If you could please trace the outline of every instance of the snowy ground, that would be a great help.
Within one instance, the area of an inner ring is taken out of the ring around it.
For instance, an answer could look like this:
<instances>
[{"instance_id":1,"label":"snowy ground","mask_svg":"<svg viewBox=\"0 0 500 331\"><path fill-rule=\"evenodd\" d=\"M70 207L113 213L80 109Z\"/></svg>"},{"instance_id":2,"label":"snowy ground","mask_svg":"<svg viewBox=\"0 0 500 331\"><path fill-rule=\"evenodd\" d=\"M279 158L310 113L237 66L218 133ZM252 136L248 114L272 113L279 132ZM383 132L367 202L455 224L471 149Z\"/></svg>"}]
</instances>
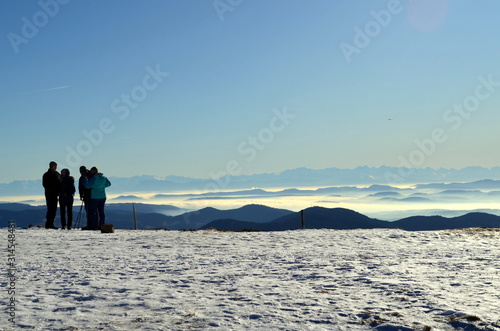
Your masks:
<instances>
[{"instance_id":1,"label":"snowy ground","mask_svg":"<svg viewBox=\"0 0 500 331\"><path fill-rule=\"evenodd\" d=\"M72 230L17 229L15 257L17 268L15 325L9 324L7 313L1 314L0 330L188 330L204 329L227 330L418 330L451 330L459 328L493 330L500 330L500 232L482 229L426 232L407 232L399 230L311 230L280 232L239 233L208 231L191 232L118 230L113 234ZM8 304L6 272L2 272L0 303L5 313ZM8 232L5 228L0 231L0 238L7 245ZM5 257L2 266L5 271L7 262Z\"/></svg>"}]
</instances>

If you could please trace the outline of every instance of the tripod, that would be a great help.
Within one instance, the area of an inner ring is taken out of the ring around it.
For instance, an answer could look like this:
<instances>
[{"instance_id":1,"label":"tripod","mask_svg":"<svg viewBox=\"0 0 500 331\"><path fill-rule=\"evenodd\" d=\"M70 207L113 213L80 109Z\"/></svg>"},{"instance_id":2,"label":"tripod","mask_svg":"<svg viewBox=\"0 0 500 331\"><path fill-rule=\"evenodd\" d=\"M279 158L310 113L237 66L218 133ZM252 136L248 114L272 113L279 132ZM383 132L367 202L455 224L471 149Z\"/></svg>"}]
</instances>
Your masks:
<instances>
[{"instance_id":1,"label":"tripod","mask_svg":"<svg viewBox=\"0 0 500 331\"><path fill-rule=\"evenodd\" d=\"M79 212L76 219L74 228L80 228L82 227L81 224L83 216L83 208L84 202L82 199L82 203L80 207ZM85 214L86 216L86 212L85 210Z\"/></svg>"}]
</instances>

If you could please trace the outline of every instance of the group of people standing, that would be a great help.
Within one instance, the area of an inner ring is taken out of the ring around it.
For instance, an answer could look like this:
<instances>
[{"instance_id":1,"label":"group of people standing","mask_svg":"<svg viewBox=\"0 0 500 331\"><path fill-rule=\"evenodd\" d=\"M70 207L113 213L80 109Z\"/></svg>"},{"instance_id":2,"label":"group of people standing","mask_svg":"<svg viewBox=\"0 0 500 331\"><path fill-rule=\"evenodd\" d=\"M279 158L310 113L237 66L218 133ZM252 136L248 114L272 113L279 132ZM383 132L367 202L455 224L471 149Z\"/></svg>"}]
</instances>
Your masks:
<instances>
[{"instance_id":1,"label":"group of people standing","mask_svg":"<svg viewBox=\"0 0 500 331\"><path fill-rule=\"evenodd\" d=\"M62 169L60 174L57 170L57 162L50 162L48 171L43 175L42 182L44 188L47 208L45 228L50 229L57 229L54 224L57 211L58 201L60 206L61 228L71 230L73 223L73 210L74 194L76 193L74 177L70 176L70 171L67 169ZM89 170L84 166L80 166L80 176L78 183L78 190L80 199L84 205L87 217L87 226L82 228L85 230L98 230L104 224L106 219L104 209L106 198L105 188L111 186L110 182L103 174L99 172L97 167L93 167Z\"/></svg>"}]
</instances>

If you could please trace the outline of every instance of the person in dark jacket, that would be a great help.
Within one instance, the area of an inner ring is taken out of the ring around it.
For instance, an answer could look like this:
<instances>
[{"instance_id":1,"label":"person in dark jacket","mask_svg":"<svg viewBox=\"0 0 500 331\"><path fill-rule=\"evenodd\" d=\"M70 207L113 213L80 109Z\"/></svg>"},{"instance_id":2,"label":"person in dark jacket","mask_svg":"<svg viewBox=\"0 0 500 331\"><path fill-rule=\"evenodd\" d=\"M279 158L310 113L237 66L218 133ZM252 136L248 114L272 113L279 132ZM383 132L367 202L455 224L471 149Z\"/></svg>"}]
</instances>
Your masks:
<instances>
[{"instance_id":1,"label":"person in dark jacket","mask_svg":"<svg viewBox=\"0 0 500 331\"><path fill-rule=\"evenodd\" d=\"M85 166L81 166L79 170L81 175L79 179L79 183L78 187L80 199L83 202L85 210L87 220L87 224L84 228L83 226L82 229L88 229L90 224L89 223L89 210L91 194L91 190L86 188L85 189L85 184L86 176L88 176L89 171Z\"/></svg>"},{"instance_id":2,"label":"person in dark jacket","mask_svg":"<svg viewBox=\"0 0 500 331\"><path fill-rule=\"evenodd\" d=\"M58 198L60 191L60 186L61 180L60 175L57 171L57 163L52 160L49 164L49 168L47 172L43 174L42 180L42 184L45 190L45 195L47 208L45 228L50 229L57 229L54 225L54 221L57 212Z\"/></svg>"},{"instance_id":3,"label":"person in dark jacket","mask_svg":"<svg viewBox=\"0 0 500 331\"><path fill-rule=\"evenodd\" d=\"M73 204L74 200L73 196L75 192L74 177L70 176L70 172L67 168L60 171L62 180L59 200L60 207L61 225L62 229L66 229L66 225L68 230L71 230L73 217ZM67 219L65 218L67 213Z\"/></svg>"},{"instance_id":4,"label":"person in dark jacket","mask_svg":"<svg viewBox=\"0 0 500 331\"><path fill-rule=\"evenodd\" d=\"M89 173L85 178L85 182L84 186L89 189L91 189L91 195L89 211L89 229L94 230L99 230L104 223L106 218L105 216L104 209L106 198L105 188L111 186L110 181L101 173L99 173L97 167L92 167Z\"/></svg>"}]
</instances>

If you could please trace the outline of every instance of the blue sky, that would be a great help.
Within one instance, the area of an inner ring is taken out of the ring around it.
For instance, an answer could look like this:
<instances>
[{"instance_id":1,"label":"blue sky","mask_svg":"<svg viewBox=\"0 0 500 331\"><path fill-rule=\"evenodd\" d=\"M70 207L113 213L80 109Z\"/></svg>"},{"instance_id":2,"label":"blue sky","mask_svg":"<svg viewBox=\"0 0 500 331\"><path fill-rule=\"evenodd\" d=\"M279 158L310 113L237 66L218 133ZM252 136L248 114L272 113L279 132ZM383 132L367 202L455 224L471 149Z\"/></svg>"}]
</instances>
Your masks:
<instances>
[{"instance_id":1,"label":"blue sky","mask_svg":"<svg viewBox=\"0 0 500 331\"><path fill-rule=\"evenodd\" d=\"M500 161L498 124L500 119L499 20L500 3L496 1L395 0L385 1L226 0L208 1L95 1L41 0L37 1L5 1L0 3L1 55L0 97L2 101L0 182L39 179L52 159L76 173L79 165L98 166L106 175L125 177L144 174L162 176L174 175L207 178L228 173L232 175L277 172L300 167L317 169L330 167L349 168L360 166L399 166L461 168L468 166L496 167Z\"/></svg>"}]
</instances>

